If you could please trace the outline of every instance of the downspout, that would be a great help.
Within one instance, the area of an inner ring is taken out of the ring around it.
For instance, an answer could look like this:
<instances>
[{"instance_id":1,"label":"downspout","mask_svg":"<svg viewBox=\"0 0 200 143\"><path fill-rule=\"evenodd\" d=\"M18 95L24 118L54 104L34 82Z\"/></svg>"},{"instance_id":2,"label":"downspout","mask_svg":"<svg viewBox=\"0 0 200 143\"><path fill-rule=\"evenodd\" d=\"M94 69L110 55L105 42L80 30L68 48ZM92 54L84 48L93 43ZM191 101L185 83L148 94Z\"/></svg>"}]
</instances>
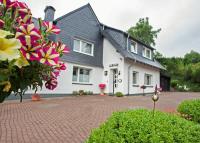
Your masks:
<instances>
[{"instance_id":1,"label":"downspout","mask_svg":"<svg viewBox=\"0 0 200 143\"><path fill-rule=\"evenodd\" d=\"M131 63L128 68L128 94L127 94L129 97L130 85L130 73Z\"/></svg>"}]
</instances>

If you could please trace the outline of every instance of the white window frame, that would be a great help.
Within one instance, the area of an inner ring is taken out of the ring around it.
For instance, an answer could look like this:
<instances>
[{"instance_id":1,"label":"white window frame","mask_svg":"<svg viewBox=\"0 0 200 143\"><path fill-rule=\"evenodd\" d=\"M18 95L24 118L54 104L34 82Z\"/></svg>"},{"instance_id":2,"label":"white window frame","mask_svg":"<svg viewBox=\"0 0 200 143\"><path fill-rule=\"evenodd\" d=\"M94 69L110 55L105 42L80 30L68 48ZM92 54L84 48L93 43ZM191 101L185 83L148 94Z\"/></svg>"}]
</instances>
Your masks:
<instances>
[{"instance_id":1,"label":"white window frame","mask_svg":"<svg viewBox=\"0 0 200 143\"><path fill-rule=\"evenodd\" d=\"M147 86L152 86L153 79L153 75L145 73L144 76L144 85ZM150 76L150 84L146 84L145 81L146 76Z\"/></svg>"},{"instance_id":2,"label":"white window frame","mask_svg":"<svg viewBox=\"0 0 200 143\"><path fill-rule=\"evenodd\" d=\"M137 71L133 71L132 74L132 84L134 85L138 85L139 83L139 72ZM133 73L136 73L136 83L133 83Z\"/></svg>"},{"instance_id":3,"label":"white window frame","mask_svg":"<svg viewBox=\"0 0 200 143\"><path fill-rule=\"evenodd\" d=\"M81 39L75 38L73 40L73 51L87 55L92 56L94 56L94 44L91 42L86 41ZM91 44L92 48L91 50L91 54L83 52L82 51L82 43L84 42L88 44ZM80 41L80 48L79 46L80 50L75 50L75 43L74 45L75 40Z\"/></svg>"},{"instance_id":4,"label":"white window frame","mask_svg":"<svg viewBox=\"0 0 200 143\"><path fill-rule=\"evenodd\" d=\"M137 54L138 52L138 46L137 42L133 41L131 41L130 49L131 53L133 53ZM134 42L135 44L136 51L132 51L132 48L131 47Z\"/></svg>"},{"instance_id":5,"label":"white window frame","mask_svg":"<svg viewBox=\"0 0 200 143\"><path fill-rule=\"evenodd\" d=\"M92 69L86 68L85 67L73 66L72 71L72 83L76 83L85 84L91 84L91 73ZM81 82L79 78L80 76L80 69L90 70L89 71L89 82ZM78 68L77 81L73 81L73 74L74 68Z\"/></svg>"},{"instance_id":6,"label":"white window frame","mask_svg":"<svg viewBox=\"0 0 200 143\"><path fill-rule=\"evenodd\" d=\"M143 57L150 59L152 59L152 51L149 49L145 47L143 47L143 53L142 51ZM147 50L150 51L150 57L147 56Z\"/></svg>"}]
</instances>

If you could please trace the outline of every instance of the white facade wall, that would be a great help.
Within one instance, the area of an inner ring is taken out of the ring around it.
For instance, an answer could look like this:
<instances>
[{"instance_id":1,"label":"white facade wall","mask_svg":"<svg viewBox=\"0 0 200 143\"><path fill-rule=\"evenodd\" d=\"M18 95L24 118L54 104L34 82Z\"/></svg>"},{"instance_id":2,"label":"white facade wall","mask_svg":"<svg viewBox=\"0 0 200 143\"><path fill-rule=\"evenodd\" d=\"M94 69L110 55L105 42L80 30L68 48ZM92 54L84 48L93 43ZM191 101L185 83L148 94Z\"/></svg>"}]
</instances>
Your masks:
<instances>
[{"instance_id":1,"label":"white facade wall","mask_svg":"<svg viewBox=\"0 0 200 143\"><path fill-rule=\"evenodd\" d=\"M120 71L120 75L118 75L118 80L121 80L120 84L119 81L116 89L115 87L115 92L119 92L117 91L123 92L123 85L125 84L123 79L124 75L124 59L122 55L116 51L116 49L108 40L104 38L103 45L103 60L104 72L107 71L107 76L103 74L103 80L102 82L106 84L105 94L106 93L112 93L112 88L113 90L112 83L112 77L113 77L112 73L112 69L117 69L119 74Z\"/></svg>"},{"instance_id":2,"label":"white facade wall","mask_svg":"<svg viewBox=\"0 0 200 143\"><path fill-rule=\"evenodd\" d=\"M147 87L144 91L146 93L150 93L154 92L156 84L159 88L160 86L160 70L156 68L151 67L146 65L136 63L133 61L126 61L125 64L124 69L125 73L125 77L124 77L126 84L124 84L124 94L128 94L128 87L129 85L129 94L134 94L143 93L143 91L140 87L143 85L144 85L144 78L145 74L149 74L152 75L152 82L151 86L147 86ZM138 86L133 85L133 71L139 72L138 73ZM128 79L128 72L129 74L129 80ZM129 82L129 84L128 84L128 80Z\"/></svg>"},{"instance_id":3,"label":"white facade wall","mask_svg":"<svg viewBox=\"0 0 200 143\"><path fill-rule=\"evenodd\" d=\"M77 91L82 90L87 91L91 91L95 94L99 94L100 93L99 84L102 80L102 77L103 69L98 67L94 67L82 65L70 63L66 63L67 67L67 69L66 70L61 72L60 76L58 78L58 87L53 90L49 90L45 88L45 85L41 91L39 89L37 93L46 94L72 94L73 91ZM90 74L90 83L88 84L73 84L72 80L73 70L73 66L80 67L84 68L91 69ZM33 93L33 91L30 91L26 93Z\"/></svg>"},{"instance_id":4,"label":"white facade wall","mask_svg":"<svg viewBox=\"0 0 200 143\"><path fill-rule=\"evenodd\" d=\"M76 64L72 63L66 63L67 67L67 69L66 70L61 72L61 74L58 78L58 85L56 89L51 91L52 90L47 90L44 86L41 91L39 90L38 89L38 93L45 94L72 94L73 91L77 91L82 90L87 91L91 91L95 94L99 94L100 92L99 85L100 83L104 83L106 84L105 93L113 93L113 69L117 69L117 87L114 88L114 92L121 92L124 94L128 94L128 85L129 87L129 94L139 94L143 93L143 91L140 87L145 84L144 83L144 77L145 73L148 74L152 75L152 84L149 88L148 86L145 90L145 93L153 93L156 85L160 86L160 73L159 69L155 68L142 64L136 63L133 61L128 61L124 59L124 58L116 49L107 39L104 39L103 44L103 68L89 66ZM91 69L90 74L90 83L88 84L74 84L72 81L73 72L73 68L74 66L89 69ZM139 74L138 81L138 86L133 86L132 82L133 82L132 72L136 70ZM34 92L30 90L26 93L32 93ZM105 74L107 71L107 75ZM129 72L129 76L128 75Z\"/></svg>"}]
</instances>

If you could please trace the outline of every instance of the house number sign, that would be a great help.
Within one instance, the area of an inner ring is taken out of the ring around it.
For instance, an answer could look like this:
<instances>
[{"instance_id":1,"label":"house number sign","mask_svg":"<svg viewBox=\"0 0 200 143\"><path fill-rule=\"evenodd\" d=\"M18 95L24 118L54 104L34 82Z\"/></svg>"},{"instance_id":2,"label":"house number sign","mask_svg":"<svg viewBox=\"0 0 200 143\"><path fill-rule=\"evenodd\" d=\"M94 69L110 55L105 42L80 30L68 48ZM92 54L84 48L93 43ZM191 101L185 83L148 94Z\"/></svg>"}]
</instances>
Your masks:
<instances>
[{"instance_id":1,"label":"house number sign","mask_svg":"<svg viewBox=\"0 0 200 143\"><path fill-rule=\"evenodd\" d=\"M109 67L114 67L118 66L118 64L110 64Z\"/></svg>"}]
</instances>

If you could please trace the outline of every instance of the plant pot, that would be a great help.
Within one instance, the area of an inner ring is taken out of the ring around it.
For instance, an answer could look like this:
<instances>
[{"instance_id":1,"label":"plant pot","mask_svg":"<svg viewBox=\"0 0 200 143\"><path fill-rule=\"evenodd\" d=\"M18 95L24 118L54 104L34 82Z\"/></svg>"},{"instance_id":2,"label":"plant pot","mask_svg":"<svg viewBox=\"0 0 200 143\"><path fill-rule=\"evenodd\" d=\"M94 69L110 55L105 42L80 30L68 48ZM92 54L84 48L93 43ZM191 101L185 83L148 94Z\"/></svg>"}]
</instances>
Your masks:
<instances>
[{"instance_id":1,"label":"plant pot","mask_svg":"<svg viewBox=\"0 0 200 143\"><path fill-rule=\"evenodd\" d=\"M32 101L40 101L40 95L38 94L33 94L32 97Z\"/></svg>"}]
</instances>

